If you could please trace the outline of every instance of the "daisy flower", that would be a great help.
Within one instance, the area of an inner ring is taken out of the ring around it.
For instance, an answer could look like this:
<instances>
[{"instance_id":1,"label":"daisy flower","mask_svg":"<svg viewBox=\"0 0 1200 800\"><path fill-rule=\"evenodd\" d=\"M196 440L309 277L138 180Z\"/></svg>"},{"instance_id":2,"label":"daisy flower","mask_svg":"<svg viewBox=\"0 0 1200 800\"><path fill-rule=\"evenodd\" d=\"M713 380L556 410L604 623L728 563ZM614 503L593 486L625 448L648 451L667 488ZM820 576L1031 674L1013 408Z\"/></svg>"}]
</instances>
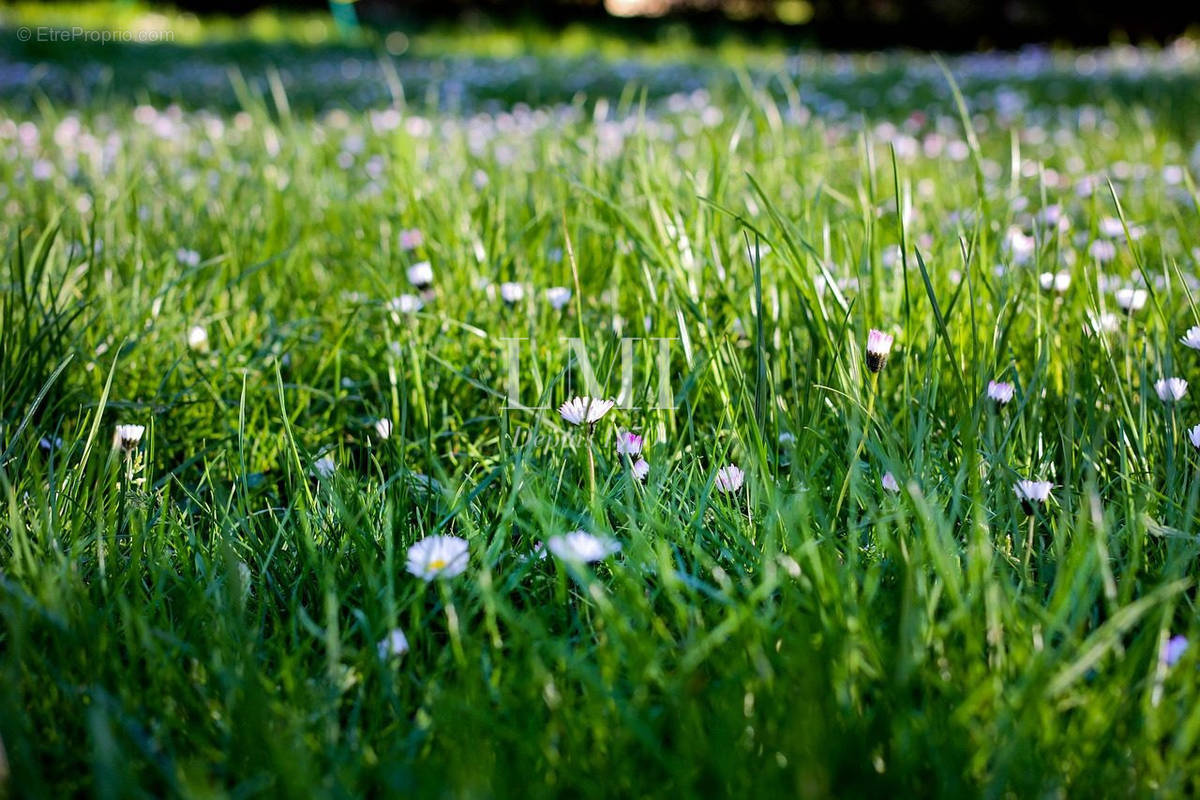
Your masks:
<instances>
[{"instance_id":1,"label":"daisy flower","mask_svg":"<svg viewBox=\"0 0 1200 800\"><path fill-rule=\"evenodd\" d=\"M1200 350L1200 326L1194 326L1189 328L1185 336L1181 337L1180 342L1189 348L1193 349Z\"/></svg>"},{"instance_id":2,"label":"daisy flower","mask_svg":"<svg viewBox=\"0 0 1200 800\"><path fill-rule=\"evenodd\" d=\"M1032 514L1036 506L1045 504L1050 499L1052 484L1048 481L1019 480L1014 486L1014 491L1026 514Z\"/></svg>"},{"instance_id":3,"label":"daisy flower","mask_svg":"<svg viewBox=\"0 0 1200 800\"><path fill-rule=\"evenodd\" d=\"M1120 328L1120 320L1118 316L1110 312L1103 312L1098 315L1088 312L1088 322L1084 328L1084 333L1090 336L1097 335L1107 332L1114 332Z\"/></svg>"},{"instance_id":4,"label":"daisy flower","mask_svg":"<svg viewBox=\"0 0 1200 800\"><path fill-rule=\"evenodd\" d=\"M1118 306L1127 314L1131 314L1140 310L1143 308L1148 298L1148 293L1146 289L1132 288L1123 288L1115 292L1115 299Z\"/></svg>"},{"instance_id":5,"label":"daisy flower","mask_svg":"<svg viewBox=\"0 0 1200 800\"><path fill-rule=\"evenodd\" d=\"M612 409L615 404L613 400L597 399L584 396L582 397L575 397L565 402L558 410L563 419L574 425L581 425L585 422L592 426Z\"/></svg>"},{"instance_id":6,"label":"daisy flower","mask_svg":"<svg viewBox=\"0 0 1200 800\"><path fill-rule=\"evenodd\" d=\"M719 469L716 474L715 485L718 490L724 493L733 493L739 491L743 485L744 481L744 472L738 467L734 465L728 465Z\"/></svg>"},{"instance_id":7,"label":"daisy flower","mask_svg":"<svg viewBox=\"0 0 1200 800\"><path fill-rule=\"evenodd\" d=\"M1186 637L1182 635L1174 635L1165 644L1163 648L1162 657L1163 662L1169 667L1174 666L1183 656L1188 648L1189 643Z\"/></svg>"},{"instance_id":8,"label":"daisy flower","mask_svg":"<svg viewBox=\"0 0 1200 800\"><path fill-rule=\"evenodd\" d=\"M114 446L126 451L131 451L137 447L144 433L145 429L144 425L128 424L121 424L116 426L114 433Z\"/></svg>"},{"instance_id":9,"label":"daisy flower","mask_svg":"<svg viewBox=\"0 0 1200 800\"><path fill-rule=\"evenodd\" d=\"M63 442L62 438L57 436L51 437L44 436L39 439L39 446L42 450L49 451L56 450L62 447Z\"/></svg>"},{"instance_id":10,"label":"daisy flower","mask_svg":"<svg viewBox=\"0 0 1200 800\"><path fill-rule=\"evenodd\" d=\"M1155 384L1155 390L1161 400L1168 403L1177 401L1183 398L1187 390L1187 381L1177 377L1159 379Z\"/></svg>"},{"instance_id":11,"label":"daisy flower","mask_svg":"<svg viewBox=\"0 0 1200 800\"><path fill-rule=\"evenodd\" d=\"M779 433L778 440L780 446L789 447L795 444L796 438L794 434L787 431Z\"/></svg>"},{"instance_id":12,"label":"daisy flower","mask_svg":"<svg viewBox=\"0 0 1200 800\"><path fill-rule=\"evenodd\" d=\"M316 477L322 479L331 477L336 470L336 464L331 456L325 455L316 460L311 467L311 474Z\"/></svg>"},{"instance_id":13,"label":"daisy flower","mask_svg":"<svg viewBox=\"0 0 1200 800\"><path fill-rule=\"evenodd\" d=\"M406 636L401 628L394 628L379 642L377 646L379 657L385 659L392 657L401 656L409 651L409 644Z\"/></svg>"},{"instance_id":14,"label":"daisy flower","mask_svg":"<svg viewBox=\"0 0 1200 800\"><path fill-rule=\"evenodd\" d=\"M391 299L388 303L388 309L394 313L407 314L411 314L421 310L424 304L423 300L419 297L406 293Z\"/></svg>"},{"instance_id":15,"label":"daisy flower","mask_svg":"<svg viewBox=\"0 0 1200 800\"><path fill-rule=\"evenodd\" d=\"M631 456L640 454L643 447L643 437L628 431L624 431L619 433L617 437L616 449L617 455L627 455Z\"/></svg>"},{"instance_id":16,"label":"daisy flower","mask_svg":"<svg viewBox=\"0 0 1200 800\"><path fill-rule=\"evenodd\" d=\"M1042 273L1039 277L1039 282L1042 289L1046 291L1053 291L1060 294L1066 292L1070 287L1072 278L1071 273L1063 271L1055 273L1048 272Z\"/></svg>"},{"instance_id":17,"label":"daisy flower","mask_svg":"<svg viewBox=\"0 0 1200 800\"><path fill-rule=\"evenodd\" d=\"M602 560L620 551L621 546L618 542L601 538L582 530L578 530L567 534L550 537L546 543L546 547L554 556L565 561L588 563Z\"/></svg>"},{"instance_id":18,"label":"daisy flower","mask_svg":"<svg viewBox=\"0 0 1200 800\"><path fill-rule=\"evenodd\" d=\"M989 381L987 388L987 397L998 405L1004 405L1008 403L1013 399L1014 393L1014 384L1007 382Z\"/></svg>"},{"instance_id":19,"label":"daisy flower","mask_svg":"<svg viewBox=\"0 0 1200 800\"><path fill-rule=\"evenodd\" d=\"M640 458L631 465L631 473L637 480L642 481L645 479L649 472L650 466L644 458Z\"/></svg>"},{"instance_id":20,"label":"daisy flower","mask_svg":"<svg viewBox=\"0 0 1200 800\"><path fill-rule=\"evenodd\" d=\"M867 365L869 370L874 373L880 372L887 362L894 340L893 336L876 329L870 329L867 344Z\"/></svg>"},{"instance_id":21,"label":"daisy flower","mask_svg":"<svg viewBox=\"0 0 1200 800\"><path fill-rule=\"evenodd\" d=\"M1189 439L1195 448L1200 449L1200 423L1190 429L1188 433Z\"/></svg>"},{"instance_id":22,"label":"daisy flower","mask_svg":"<svg viewBox=\"0 0 1200 800\"><path fill-rule=\"evenodd\" d=\"M380 418L374 421L373 426L374 431L377 437L382 440L386 440L390 438L393 428L393 422L388 418Z\"/></svg>"},{"instance_id":23,"label":"daisy flower","mask_svg":"<svg viewBox=\"0 0 1200 800\"><path fill-rule=\"evenodd\" d=\"M424 290L431 286L433 281L433 271L430 262L426 261L422 261L412 265L407 270L407 278L410 283L418 289Z\"/></svg>"},{"instance_id":24,"label":"daisy flower","mask_svg":"<svg viewBox=\"0 0 1200 800\"><path fill-rule=\"evenodd\" d=\"M898 493L900 490L900 486L894 475L890 472L885 472L881 479L881 485L886 490L893 493Z\"/></svg>"},{"instance_id":25,"label":"daisy flower","mask_svg":"<svg viewBox=\"0 0 1200 800\"><path fill-rule=\"evenodd\" d=\"M447 535L433 535L414 543L408 550L406 567L410 573L427 581L452 578L464 572L469 563L469 549L466 540L459 537Z\"/></svg>"},{"instance_id":26,"label":"daisy flower","mask_svg":"<svg viewBox=\"0 0 1200 800\"><path fill-rule=\"evenodd\" d=\"M422 245L424 240L423 233L418 229L407 229L401 231L399 235L399 246L402 251L410 251Z\"/></svg>"},{"instance_id":27,"label":"daisy flower","mask_svg":"<svg viewBox=\"0 0 1200 800\"><path fill-rule=\"evenodd\" d=\"M199 351L203 351L207 349L208 345L208 335L206 330L203 326L195 325L189 329L187 336L187 341L189 348Z\"/></svg>"},{"instance_id":28,"label":"daisy flower","mask_svg":"<svg viewBox=\"0 0 1200 800\"><path fill-rule=\"evenodd\" d=\"M544 290L544 296L546 300L554 310L561 310L571 299L572 293L570 289L562 286L548 288Z\"/></svg>"},{"instance_id":29,"label":"daisy flower","mask_svg":"<svg viewBox=\"0 0 1200 800\"><path fill-rule=\"evenodd\" d=\"M500 284L499 291L502 300L509 305L513 305L521 301L525 295L525 289L521 284L513 282L505 282Z\"/></svg>"}]
</instances>

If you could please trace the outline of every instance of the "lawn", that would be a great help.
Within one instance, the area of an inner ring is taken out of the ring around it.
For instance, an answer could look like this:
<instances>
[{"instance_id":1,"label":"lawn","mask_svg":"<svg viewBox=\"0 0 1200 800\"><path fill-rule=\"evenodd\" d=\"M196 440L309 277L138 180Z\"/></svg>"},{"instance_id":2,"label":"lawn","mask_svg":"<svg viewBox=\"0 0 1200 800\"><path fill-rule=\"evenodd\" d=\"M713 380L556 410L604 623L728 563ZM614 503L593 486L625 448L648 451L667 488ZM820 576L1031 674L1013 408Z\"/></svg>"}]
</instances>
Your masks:
<instances>
[{"instance_id":1,"label":"lawn","mask_svg":"<svg viewBox=\"0 0 1200 800\"><path fill-rule=\"evenodd\" d=\"M446 29L341 33L320 16L258 15L250 25L96 3L0 8L0 332L0 794L12 797L876 797L1191 796L1200 791L1200 634L1196 603L1200 533L1200 263L1200 48L1186 40L1168 48L969 55L834 55L733 41L711 50L680 34L634 44L601 32ZM177 31L166 43L37 41L39 26Z\"/></svg>"}]
</instances>

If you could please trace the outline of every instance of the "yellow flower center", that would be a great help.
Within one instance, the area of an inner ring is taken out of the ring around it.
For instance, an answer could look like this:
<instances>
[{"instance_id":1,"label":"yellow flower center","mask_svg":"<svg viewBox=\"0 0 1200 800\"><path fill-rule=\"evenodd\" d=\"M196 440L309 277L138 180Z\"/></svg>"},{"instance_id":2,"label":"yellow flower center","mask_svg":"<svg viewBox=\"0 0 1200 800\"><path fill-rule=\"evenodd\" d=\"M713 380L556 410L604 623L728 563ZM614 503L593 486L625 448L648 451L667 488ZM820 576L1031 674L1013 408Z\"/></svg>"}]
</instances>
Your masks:
<instances>
[{"instance_id":1,"label":"yellow flower center","mask_svg":"<svg viewBox=\"0 0 1200 800\"><path fill-rule=\"evenodd\" d=\"M433 559L428 564L429 568L435 570L440 570L447 566L448 562L442 559Z\"/></svg>"}]
</instances>

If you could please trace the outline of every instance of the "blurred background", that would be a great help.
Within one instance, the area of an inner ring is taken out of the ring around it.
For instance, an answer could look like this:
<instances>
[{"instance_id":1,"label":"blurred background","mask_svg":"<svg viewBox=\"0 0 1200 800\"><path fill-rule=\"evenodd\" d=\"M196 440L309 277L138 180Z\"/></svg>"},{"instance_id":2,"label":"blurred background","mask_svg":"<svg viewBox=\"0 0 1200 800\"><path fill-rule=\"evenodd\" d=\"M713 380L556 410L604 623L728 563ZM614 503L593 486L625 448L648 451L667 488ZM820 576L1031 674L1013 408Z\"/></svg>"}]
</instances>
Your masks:
<instances>
[{"instance_id":1,"label":"blurred background","mask_svg":"<svg viewBox=\"0 0 1200 800\"><path fill-rule=\"evenodd\" d=\"M686 24L697 41L711 41L732 33L778 37L822 47L853 50L904 47L958 51L992 48L1013 48L1035 43L1088 46L1122 42L1137 43L1163 42L1200 29L1200 3L1175 0L851 0L364 0L348 3L307 0L285 3L233 0L181 0L176 7L199 13L243 14L268 6L316 10L330 5L333 14L380 26L445 24L527 24L553 27L580 23L608 27L622 36L656 38L665 26Z\"/></svg>"}]
</instances>

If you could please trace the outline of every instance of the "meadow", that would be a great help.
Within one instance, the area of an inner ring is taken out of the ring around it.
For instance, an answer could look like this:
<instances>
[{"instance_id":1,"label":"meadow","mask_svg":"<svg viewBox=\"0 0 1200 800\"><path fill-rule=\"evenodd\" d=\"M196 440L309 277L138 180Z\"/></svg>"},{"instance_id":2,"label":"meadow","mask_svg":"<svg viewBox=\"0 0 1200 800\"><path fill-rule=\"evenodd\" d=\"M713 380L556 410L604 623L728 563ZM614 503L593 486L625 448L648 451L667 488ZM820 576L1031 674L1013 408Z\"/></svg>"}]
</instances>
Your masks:
<instances>
[{"instance_id":1,"label":"meadow","mask_svg":"<svg viewBox=\"0 0 1200 800\"><path fill-rule=\"evenodd\" d=\"M120 3L0 9L0 284L0 794L12 797L874 797L1189 796L1200 790L1200 628L1196 608L1200 471L1200 202L1199 46L956 55L824 54L740 42L708 48L678 37L636 44L588 31L439 30L342 35L322 17L259 15L243 26ZM22 26L177 30L169 43L20 41Z\"/></svg>"}]
</instances>

